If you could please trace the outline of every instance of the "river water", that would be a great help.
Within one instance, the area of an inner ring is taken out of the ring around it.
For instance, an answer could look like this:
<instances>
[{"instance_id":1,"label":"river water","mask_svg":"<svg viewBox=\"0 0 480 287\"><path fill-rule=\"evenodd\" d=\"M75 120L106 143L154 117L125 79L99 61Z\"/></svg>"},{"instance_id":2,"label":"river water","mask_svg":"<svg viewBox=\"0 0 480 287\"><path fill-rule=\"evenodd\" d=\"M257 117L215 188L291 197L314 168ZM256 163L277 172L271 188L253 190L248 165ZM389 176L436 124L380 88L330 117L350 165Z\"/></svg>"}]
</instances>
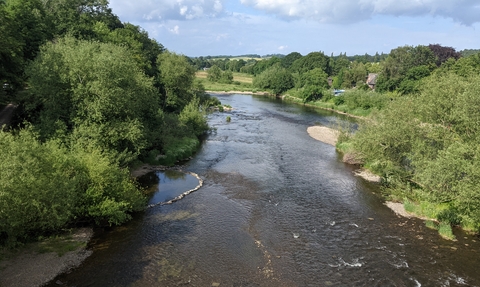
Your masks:
<instances>
[{"instance_id":1,"label":"river water","mask_svg":"<svg viewBox=\"0 0 480 287\"><path fill-rule=\"evenodd\" d=\"M301 106L284 104L277 100L246 95L218 95L221 101L234 107L233 112L212 114L209 118L210 125L217 130L207 137L195 158L188 163L186 169L196 173L204 179L204 187L172 205L154 207L137 216L126 225L97 233L90 247L94 252L80 267L55 279L51 286L58 280L70 286L480 286L479 238L456 231L458 241L445 241L434 231L427 228L421 220L398 217L384 205L379 195L379 187L353 175L353 168L343 163L333 147L310 138L306 131L308 126L319 124L330 126L343 125L349 120L328 112L310 110ZM232 122L225 122L228 114Z\"/></svg>"}]
</instances>

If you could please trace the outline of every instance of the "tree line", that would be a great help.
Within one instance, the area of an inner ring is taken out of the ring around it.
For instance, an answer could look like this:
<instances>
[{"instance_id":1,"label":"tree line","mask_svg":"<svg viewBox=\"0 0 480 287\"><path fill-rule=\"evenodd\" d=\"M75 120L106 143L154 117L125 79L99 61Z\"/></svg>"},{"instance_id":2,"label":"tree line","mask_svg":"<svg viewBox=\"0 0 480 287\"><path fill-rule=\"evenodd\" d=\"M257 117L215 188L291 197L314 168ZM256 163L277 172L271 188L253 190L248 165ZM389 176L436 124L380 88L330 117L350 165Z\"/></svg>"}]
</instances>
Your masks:
<instances>
[{"instance_id":1,"label":"tree line","mask_svg":"<svg viewBox=\"0 0 480 287\"><path fill-rule=\"evenodd\" d=\"M186 158L194 152L199 144L199 137L208 130L205 114L206 107L219 101L205 94L203 86L195 80L195 70L187 57L170 52L150 37L141 27L122 22L110 9L106 0L7 0L0 2L0 83L0 103L15 102L18 106L15 117L9 130L0 133L0 245L13 246L72 225L92 223L102 225L120 224L131 218L131 213L145 207L145 197L140 187L130 178L129 169L144 163L172 165L178 160Z\"/></svg>"}]
</instances>

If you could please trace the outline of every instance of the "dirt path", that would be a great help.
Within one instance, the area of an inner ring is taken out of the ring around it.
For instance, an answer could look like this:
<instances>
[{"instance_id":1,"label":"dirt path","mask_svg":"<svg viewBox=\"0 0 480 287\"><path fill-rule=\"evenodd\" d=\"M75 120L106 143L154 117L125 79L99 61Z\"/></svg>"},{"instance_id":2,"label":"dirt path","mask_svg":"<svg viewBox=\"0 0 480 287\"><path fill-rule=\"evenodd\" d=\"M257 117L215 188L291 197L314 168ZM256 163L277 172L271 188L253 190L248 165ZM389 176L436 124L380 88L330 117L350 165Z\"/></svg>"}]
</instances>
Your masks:
<instances>
[{"instance_id":1,"label":"dirt path","mask_svg":"<svg viewBox=\"0 0 480 287\"><path fill-rule=\"evenodd\" d=\"M12 104L8 104L4 109L0 111L0 129L3 129L8 127L10 123L13 113L17 106Z\"/></svg>"}]
</instances>

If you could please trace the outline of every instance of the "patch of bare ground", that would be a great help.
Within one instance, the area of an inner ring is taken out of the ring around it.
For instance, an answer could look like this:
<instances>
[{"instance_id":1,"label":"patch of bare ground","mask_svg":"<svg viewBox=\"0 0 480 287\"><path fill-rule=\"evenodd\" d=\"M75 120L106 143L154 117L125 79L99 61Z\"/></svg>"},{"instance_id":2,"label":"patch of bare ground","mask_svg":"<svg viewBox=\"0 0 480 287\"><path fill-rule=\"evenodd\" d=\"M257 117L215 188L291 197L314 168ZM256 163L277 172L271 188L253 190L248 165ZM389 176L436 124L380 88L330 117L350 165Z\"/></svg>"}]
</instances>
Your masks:
<instances>
[{"instance_id":1,"label":"patch of bare ground","mask_svg":"<svg viewBox=\"0 0 480 287\"><path fill-rule=\"evenodd\" d=\"M67 251L63 254L59 256L58 251L52 251L48 252L49 248L42 247L42 242L30 244L18 251L2 252L3 257L0 262L0 286L4 287L15 286L32 287L37 286L41 286L53 280L56 276L80 265L92 252L85 247L93 235L93 230L90 228L79 228L70 236L57 244L70 244L76 246L75 250ZM53 250L59 246L54 246Z\"/></svg>"},{"instance_id":2,"label":"patch of bare ground","mask_svg":"<svg viewBox=\"0 0 480 287\"><path fill-rule=\"evenodd\" d=\"M338 140L340 133L339 131L327 127L321 126L313 126L307 128L307 133L313 138L317 140L333 146L335 146Z\"/></svg>"},{"instance_id":3,"label":"patch of bare ground","mask_svg":"<svg viewBox=\"0 0 480 287\"><path fill-rule=\"evenodd\" d=\"M370 182L374 182L379 183L381 182L381 177L373 173L368 170L364 169L359 169L354 172L355 175L361 177Z\"/></svg>"},{"instance_id":4,"label":"patch of bare ground","mask_svg":"<svg viewBox=\"0 0 480 287\"><path fill-rule=\"evenodd\" d=\"M344 154L342 161L345 163L353 165L359 165L363 163L362 159L356 154L354 153L348 152Z\"/></svg>"},{"instance_id":5,"label":"patch of bare ground","mask_svg":"<svg viewBox=\"0 0 480 287\"><path fill-rule=\"evenodd\" d=\"M411 214L406 211L404 205L401 203L388 201L384 203L386 204L385 205L391 209L394 213L400 216L408 218L415 217L415 216Z\"/></svg>"}]
</instances>

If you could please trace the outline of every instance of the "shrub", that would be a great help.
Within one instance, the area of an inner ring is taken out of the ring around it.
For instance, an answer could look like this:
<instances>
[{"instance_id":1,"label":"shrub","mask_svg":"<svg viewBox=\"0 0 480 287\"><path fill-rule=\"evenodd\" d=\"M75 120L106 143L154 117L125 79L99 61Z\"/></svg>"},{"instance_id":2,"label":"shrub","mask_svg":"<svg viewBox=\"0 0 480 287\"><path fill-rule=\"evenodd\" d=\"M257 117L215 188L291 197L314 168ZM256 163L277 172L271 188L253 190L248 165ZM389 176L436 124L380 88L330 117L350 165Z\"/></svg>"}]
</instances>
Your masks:
<instances>
[{"instance_id":1,"label":"shrub","mask_svg":"<svg viewBox=\"0 0 480 287\"><path fill-rule=\"evenodd\" d=\"M447 239L454 240L455 238L454 234L453 233L451 225L447 223L440 222L439 226L438 227L439 234L443 237Z\"/></svg>"},{"instance_id":2,"label":"shrub","mask_svg":"<svg viewBox=\"0 0 480 287\"><path fill-rule=\"evenodd\" d=\"M334 104L337 106L339 106L345 103L345 99L343 95L338 96L334 97Z\"/></svg>"}]
</instances>

